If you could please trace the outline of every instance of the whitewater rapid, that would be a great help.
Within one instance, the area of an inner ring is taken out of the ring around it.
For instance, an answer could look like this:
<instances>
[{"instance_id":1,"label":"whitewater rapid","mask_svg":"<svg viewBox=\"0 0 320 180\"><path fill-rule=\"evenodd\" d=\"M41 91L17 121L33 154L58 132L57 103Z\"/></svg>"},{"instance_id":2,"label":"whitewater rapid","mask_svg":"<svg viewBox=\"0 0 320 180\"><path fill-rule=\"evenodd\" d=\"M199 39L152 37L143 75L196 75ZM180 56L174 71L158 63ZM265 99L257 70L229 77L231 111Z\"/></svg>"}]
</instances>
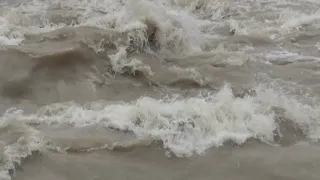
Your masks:
<instances>
[{"instance_id":1,"label":"whitewater rapid","mask_svg":"<svg viewBox=\"0 0 320 180\"><path fill-rule=\"evenodd\" d=\"M252 141L274 147L293 146L302 142L313 144L319 140L320 110L319 102L320 88L320 43L320 0L261 0L257 1L209 0L19 0L16 1L0 1L0 111L2 115L0 119L0 179L9 180L15 177L16 168L23 166L23 161L37 153L41 155L49 152L68 153L88 152L106 150L113 151L150 146L157 143L168 157L188 158L205 154L213 148L218 148L230 145L241 146Z\"/></svg>"}]
</instances>

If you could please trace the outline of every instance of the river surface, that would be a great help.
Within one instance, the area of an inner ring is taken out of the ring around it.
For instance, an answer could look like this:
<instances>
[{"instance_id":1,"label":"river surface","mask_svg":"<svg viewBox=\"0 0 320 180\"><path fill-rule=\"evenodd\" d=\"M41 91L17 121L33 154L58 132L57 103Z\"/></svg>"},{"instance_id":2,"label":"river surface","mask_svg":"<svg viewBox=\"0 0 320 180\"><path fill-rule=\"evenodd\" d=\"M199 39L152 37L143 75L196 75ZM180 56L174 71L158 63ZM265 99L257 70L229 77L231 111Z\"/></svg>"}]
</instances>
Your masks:
<instances>
[{"instance_id":1,"label":"river surface","mask_svg":"<svg viewBox=\"0 0 320 180\"><path fill-rule=\"evenodd\" d=\"M164 180L320 180L320 96L320 0L98 0L0 0L0 180Z\"/></svg>"}]
</instances>

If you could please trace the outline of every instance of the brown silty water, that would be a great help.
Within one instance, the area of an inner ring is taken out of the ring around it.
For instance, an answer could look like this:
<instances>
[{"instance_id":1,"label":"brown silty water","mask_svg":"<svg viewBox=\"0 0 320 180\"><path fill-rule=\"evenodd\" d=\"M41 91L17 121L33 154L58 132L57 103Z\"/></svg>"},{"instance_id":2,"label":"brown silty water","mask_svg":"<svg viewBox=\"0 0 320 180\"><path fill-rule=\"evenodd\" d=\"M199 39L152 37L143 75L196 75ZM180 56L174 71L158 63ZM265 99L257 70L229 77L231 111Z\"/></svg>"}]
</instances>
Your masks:
<instances>
[{"instance_id":1,"label":"brown silty water","mask_svg":"<svg viewBox=\"0 0 320 180\"><path fill-rule=\"evenodd\" d=\"M113 0L74 1L70 0L34 0L30 1L0 1L0 98L1 102L0 137L0 179L9 180L50 179L54 180L155 179L183 180L188 179L203 179L244 180L251 179L274 180L316 180L320 178L319 168L320 162L318 146L320 113L319 105L320 83L319 39L320 15L319 10L320 2L309 0L265 1L173 0L145 1Z\"/></svg>"}]
</instances>

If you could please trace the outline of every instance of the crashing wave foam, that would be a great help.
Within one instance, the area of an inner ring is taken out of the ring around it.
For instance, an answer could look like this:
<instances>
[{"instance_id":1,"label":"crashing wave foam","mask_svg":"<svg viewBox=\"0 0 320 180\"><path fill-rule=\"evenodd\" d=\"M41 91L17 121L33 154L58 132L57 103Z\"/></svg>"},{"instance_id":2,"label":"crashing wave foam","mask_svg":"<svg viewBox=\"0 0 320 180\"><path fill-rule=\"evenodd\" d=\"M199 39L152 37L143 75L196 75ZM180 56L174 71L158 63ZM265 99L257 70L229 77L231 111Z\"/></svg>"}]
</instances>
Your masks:
<instances>
[{"instance_id":1,"label":"crashing wave foam","mask_svg":"<svg viewBox=\"0 0 320 180\"><path fill-rule=\"evenodd\" d=\"M279 126L280 120L275 107L283 109L282 117L288 120L309 137L317 138L318 122L320 114L318 108L288 98L269 89L260 88L256 89L255 96L246 95L242 98L234 96L229 86L225 86L216 94L212 94L206 97L196 97L183 100L171 99L158 100L147 97L143 97L132 103L125 103L111 104L98 102L85 106L81 106L73 103L63 104L54 104L39 109L38 113L33 115L20 115L16 119L23 122L30 123L43 123L55 126L66 124L74 128L95 125L131 132L138 137L143 138L150 138L161 141L164 147L178 156L189 156L195 153L200 154L204 153L206 149L213 146L216 147L224 145L227 142L232 141L237 144L242 144L248 140L253 138L266 143L275 143L275 136L288 136L282 134Z\"/></svg>"},{"instance_id":2,"label":"crashing wave foam","mask_svg":"<svg viewBox=\"0 0 320 180\"><path fill-rule=\"evenodd\" d=\"M0 141L3 145L3 150L1 150L3 154L0 158L0 179L6 180L10 180L14 176L14 172L17 166L20 166L23 160L29 156L36 152L41 152L46 149L44 140L37 131L30 127L17 121L16 121L15 117L19 111L14 111L10 112L8 111L5 115L1 117L0 122L0 126L2 137L9 138ZM13 134L10 137L5 135L8 131ZM19 136L15 139L10 139L17 136L17 133ZM10 143L11 140L14 143Z\"/></svg>"}]
</instances>

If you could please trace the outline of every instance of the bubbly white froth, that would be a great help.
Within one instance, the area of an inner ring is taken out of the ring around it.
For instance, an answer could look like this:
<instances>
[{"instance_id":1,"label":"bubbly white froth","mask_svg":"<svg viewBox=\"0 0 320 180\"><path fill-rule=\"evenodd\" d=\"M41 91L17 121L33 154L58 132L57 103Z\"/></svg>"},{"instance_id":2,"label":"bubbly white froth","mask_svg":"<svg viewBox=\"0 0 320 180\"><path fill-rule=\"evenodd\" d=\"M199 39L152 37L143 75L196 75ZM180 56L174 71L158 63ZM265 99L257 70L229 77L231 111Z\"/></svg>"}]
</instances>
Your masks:
<instances>
[{"instance_id":1,"label":"bubbly white froth","mask_svg":"<svg viewBox=\"0 0 320 180\"><path fill-rule=\"evenodd\" d=\"M169 50L181 53L191 54L195 52L204 51L210 38L215 38L217 34L217 29L224 28L226 32L236 28L236 35L258 36L277 40L282 38L289 33L300 30L302 26L319 27L319 13L318 8L320 5L318 1L266 1L243 1L239 2L214 0L214 1L199 0L189 1L175 1L163 0L159 1L147 0L132 1L130 0L97 0L93 1L57 0L51 1L41 0L34 0L21 3L17 6L13 7L4 7L4 11L0 17L1 26L0 31L0 44L18 44L22 42L25 34L32 33L46 32L68 25L63 23L57 24L53 24L46 18L50 17L50 12L61 9L68 11L63 11L62 17L73 17L77 22L67 26L78 26L87 25L94 26L105 29L108 28L114 28L120 31L126 31L136 29L144 30L144 21L147 20L154 22L158 27L160 32L157 36L162 48L161 52L167 54ZM303 11L295 8L300 3L304 4Z\"/></svg>"},{"instance_id":2,"label":"bubbly white froth","mask_svg":"<svg viewBox=\"0 0 320 180\"><path fill-rule=\"evenodd\" d=\"M156 39L155 47L147 46L156 49L153 53L162 58L191 59L190 57L207 53L221 57L222 65L240 66L251 60L259 61L262 59L272 63L283 60L287 63L306 60L320 61L314 54L302 53L294 48L309 48L313 46L319 50L320 46L318 42L311 42L306 45L295 43L300 35L316 36L320 25L320 0L245 0L241 1L225 0L31 0L17 2L13 5L0 5L0 48L23 44L28 36L49 32L65 27L91 26L104 31L112 30L120 37L112 43L116 46L115 52L107 54L113 71L120 74L130 69L133 75L137 70L147 76L155 75L152 68L137 57L129 59L127 49L131 42L122 43L123 39L129 41L133 39L141 46L150 43L150 26L157 30L153 38ZM51 147L37 130L27 125L48 125L52 127L67 125L73 128L92 126L115 129L121 132L131 132L139 138L162 142L165 150L179 157L201 154L211 147L219 147L231 141L241 145L251 138L274 145L276 135L282 136L279 119L286 119L305 134L307 138L316 139L320 137L319 125L320 115L320 107L317 97L307 103L294 96L290 96L274 87L259 86L255 88L256 94L242 97L235 97L230 86L226 85L216 93L190 98L169 98L157 99L145 96L131 102L90 102L85 105L80 105L72 102L51 104L41 108L35 113L27 114L20 110L11 109L0 118L0 131L14 127L21 135L12 143L3 143L4 153L0 160L0 179L10 180L9 169L15 169L15 164L20 164L22 160L33 152L58 147ZM201 73L191 67L183 67L171 66L167 72L174 72L182 79L191 79L203 86L208 82ZM95 44L95 40L86 42L84 37L82 41L98 53L104 53L104 38ZM279 46L292 41L288 49ZM214 61L213 55L207 58ZM125 33L125 38L119 38ZM292 44L296 46L290 50ZM279 114L276 109L282 110Z\"/></svg>"},{"instance_id":3,"label":"bubbly white froth","mask_svg":"<svg viewBox=\"0 0 320 180\"><path fill-rule=\"evenodd\" d=\"M44 123L53 126L58 126L64 124L70 124L75 128L93 125L97 125L103 127L115 128L121 131L131 131L137 136L142 138L149 137L153 139L162 141L165 149L166 148L178 156L189 156L195 153L200 154L210 147L218 147L231 140L237 144L241 144L250 138L258 139L267 143L274 143L274 133L279 127L276 121L274 107L283 108L286 113L285 116L295 123L307 133L309 137L318 138L318 129L319 109L288 98L284 95L277 93L271 89L257 88L257 94L255 97L249 96L242 98L237 98L233 96L230 87L226 86L217 93L204 97L191 98L183 100L169 99L158 100L147 97L143 97L132 103L119 103L113 104L98 102L91 103L83 107L72 103L48 105L40 109L37 114L29 115L19 114L11 115L11 118L26 123Z\"/></svg>"}]
</instances>

